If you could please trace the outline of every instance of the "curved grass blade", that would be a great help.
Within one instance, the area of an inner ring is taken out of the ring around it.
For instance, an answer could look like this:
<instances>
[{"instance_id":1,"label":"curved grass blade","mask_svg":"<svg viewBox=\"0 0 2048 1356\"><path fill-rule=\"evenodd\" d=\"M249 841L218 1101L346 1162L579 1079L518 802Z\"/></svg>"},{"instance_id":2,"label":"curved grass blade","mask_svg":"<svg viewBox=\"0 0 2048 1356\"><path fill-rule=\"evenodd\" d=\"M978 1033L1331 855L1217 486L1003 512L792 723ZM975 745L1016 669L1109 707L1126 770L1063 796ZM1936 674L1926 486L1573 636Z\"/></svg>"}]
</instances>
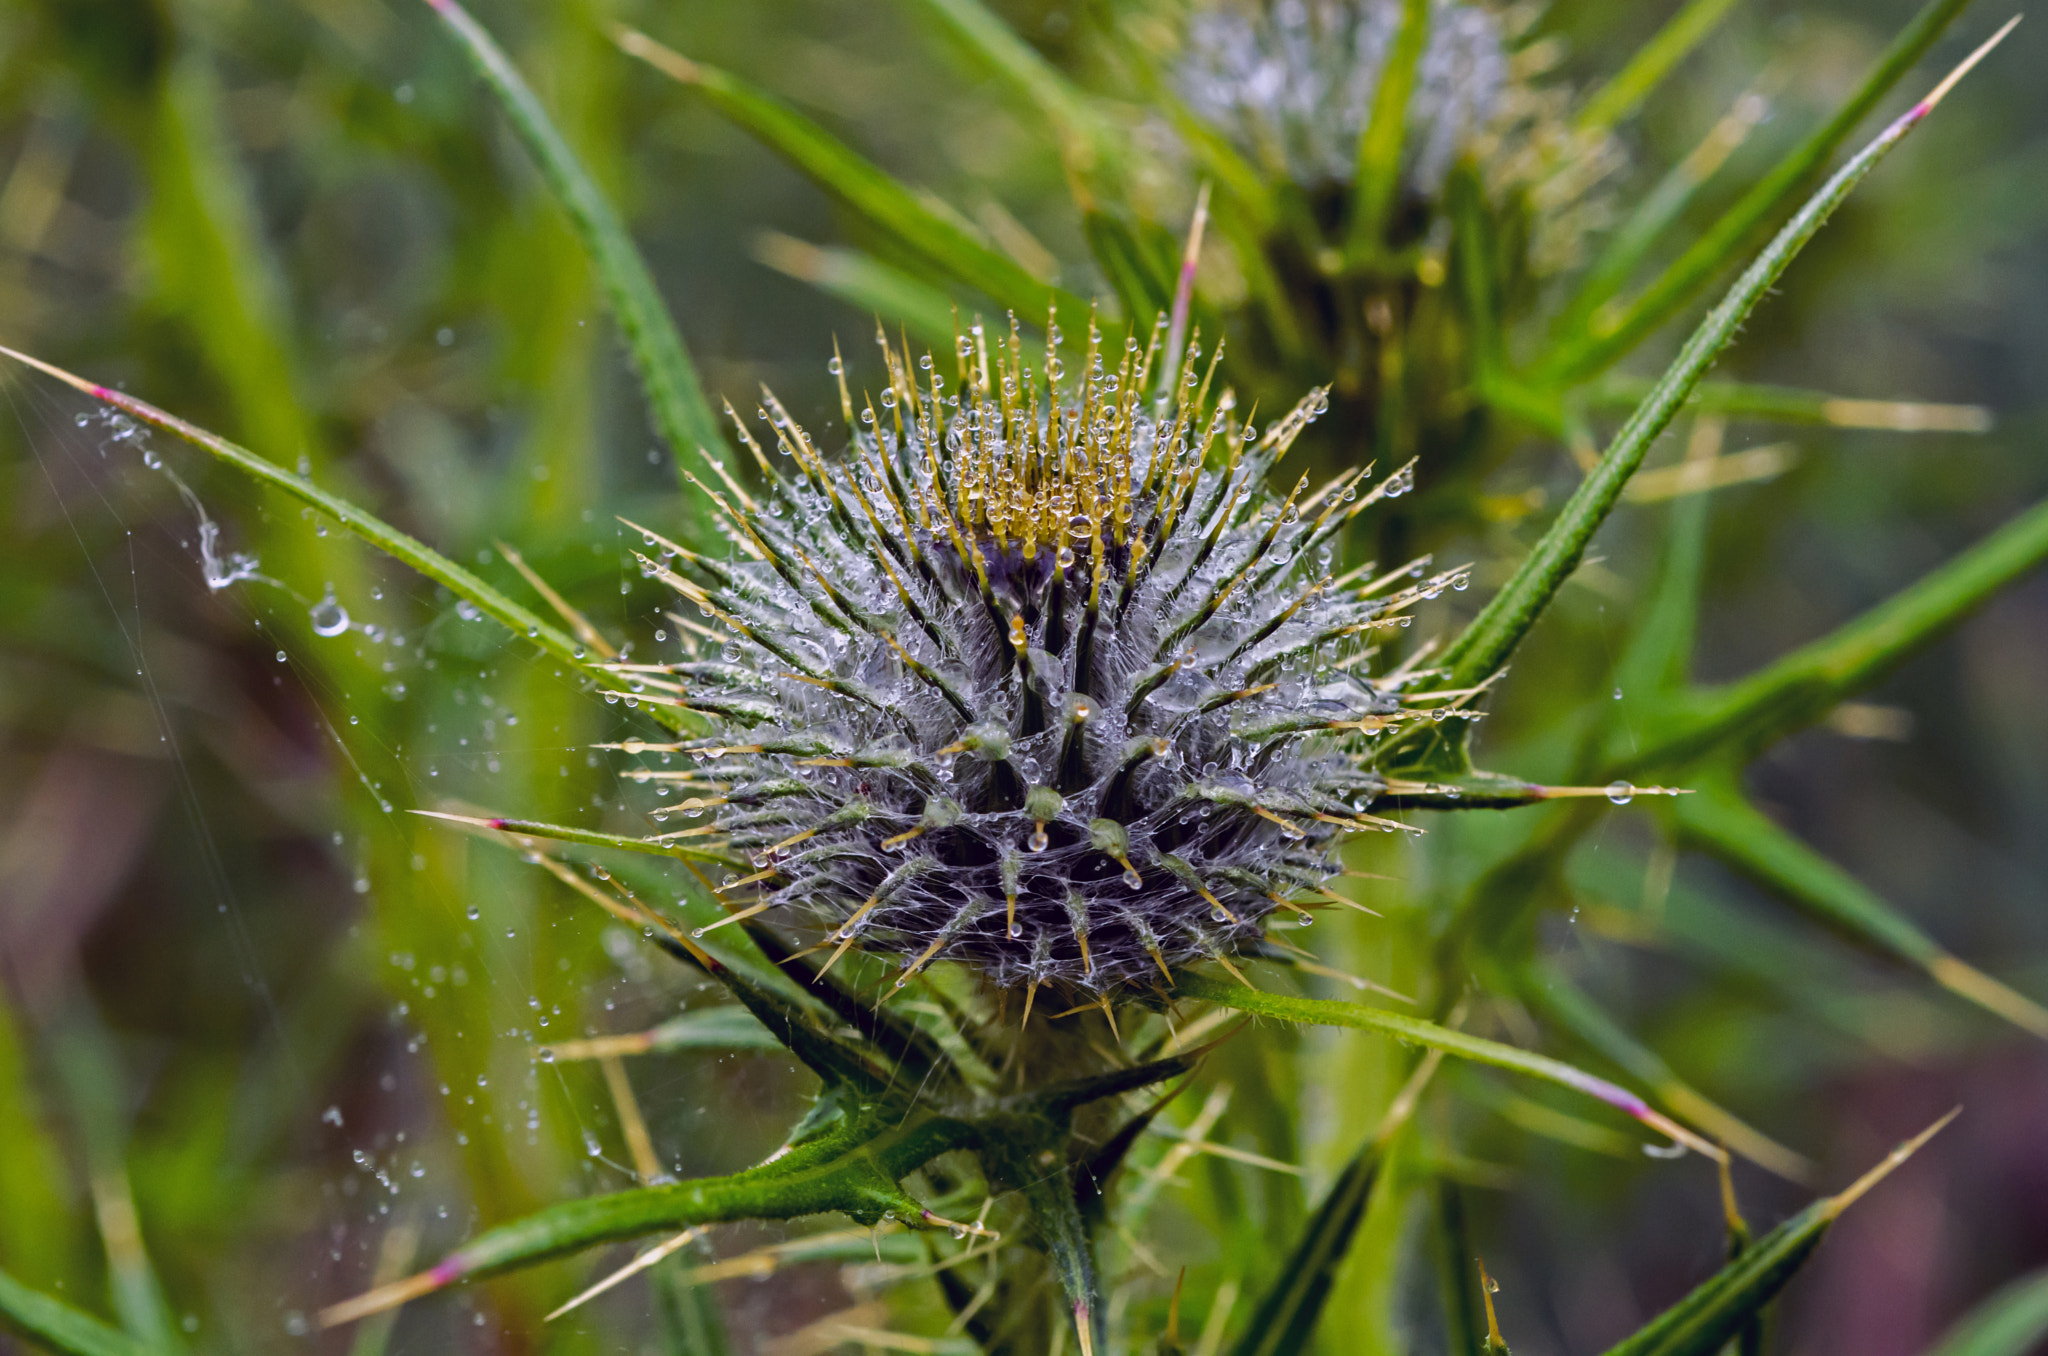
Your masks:
<instances>
[{"instance_id":1,"label":"curved grass blade","mask_svg":"<svg viewBox=\"0 0 2048 1356\"><path fill-rule=\"evenodd\" d=\"M1577 284L1575 292L1548 328L1554 337L1571 337L1585 330L1600 307L1624 287L1693 200L1698 190L1713 177L1771 111L1770 101L1756 88L1744 92L1692 150L1673 166L1640 201L1616 229Z\"/></svg>"},{"instance_id":2,"label":"curved grass blade","mask_svg":"<svg viewBox=\"0 0 2048 1356\"><path fill-rule=\"evenodd\" d=\"M1657 1054L1639 1042L1581 991L1550 967L1538 964L1525 977L1520 989L1541 1014L1563 1026L1579 1041L1628 1073L1668 1110L1707 1131L1736 1154L1791 1182L1805 1183L1811 1179L1812 1162L1756 1130L1683 1082Z\"/></svg>"},{"instance_id":3,"label":"curved grass blade","mask_svg":"<svg viewBox=\"0 0 2048 1356\"><path fill-rule=\"evenodd\" d=\"M1668 510L1664 544L1652 593L1613 673L1618 690L1643 695L1673 692L1683 687L1690 673L1705 569L1710 499L1705 495L1688 495L1673 502ZM1687 463L1717 455L1722 442L1719 422L1703 422L1695 428L1687 450Z\"/></svg>"},{"instance_id":4,"label":"curved grass blade","mask_svg":"<svg viewBox=\"0 0 2048 1356\"><path fill-rule=\"evenodd\" d=\"M0 1270L0 1330L11 1332L65 1356L162 1356L158 1352L99 1319L27 1286Z\"/></svg>"},{"instance_id":5,"label":"curved grass blade","mask_svg":"<svg viewBox=\"0 0 2048 1356\"><path fill-rule=\"evenodd\" d=\"M789 1219L818 1213L843 1213L867 1226L889 1218L916 1227L927 1224L930 1215L896 1183L934 1156L966 1143L967 1126L941 1117L898 1126L899 1112L881 1120L868 1116L795 1148L761 1166L724 1177L702 1179L567 1202L485 1232L429 1270L322 1310L320 1326L333 1327L381 1312L453 1285L533 1265L599 1244L708 1224L747 1219Z\"/></svg>"},{"instance_id":6,"label":"curved grass blade","mask_svg":"<svg viewBox=\"0 0 2048 1356\"><path fill-rule=\"evenodd\" d=\"M0 346L0 354L52 377L151 426L198 447L256 479L332 517L349 532L442 585L551 656L601 682L608 681L603 665L591 662L575 638L503 594L465 568L366 511L234 443L126 393L100 385L14 349ZM673 725L677 717L660 707L651 707L648 714L658 721Z\"/></svg>"},{"instance_id":7,"label":"curved grass blade","mask_svg":"<svg viewBox=\"0 0 2048 1356\"><path fill-rule=\"evenodd\" d=\"M1684 838L1777 891L1807 915L1859 947L1920 970L1940 986L2038 1037L2048 1040L2048 1010L1954 956L1852 876L1793 837L1752 806L1734 786L1719 781L1674 807L1673 820Z\"/></svg>"},{"instance_id":8,"label":"curved grass blade","mask_svg":"<svg viewBox=\"0 0 2048 1356\"><path fill-rule=\"evenodd\" d=\"M1754 1242L1707 1281L1639 1331L1608 1350L1605 1356L1714 1356L1783 1288L1820 1243L1841 1213L1881 1181L1959 1113L1953 1112L1891 1152L1886 1159L1841 1193L1817 1201Z\"/></svg>"},{"instance_id":9,"label":"curved grass blade","mask_svg":"<svg viewBox=\"0 0 2048 1356\"><path fill-rule=\"evenodd\" d=\"M1116 158L1117 144L1106 121L1097 113L1084 92L977 0L918 0L922 7L942 24L982 66L1017 91L1047 118L1061 138L1063 156L1072 167L1087 171L1099 160Z\"/></svg>"},{"instance_id":10,"label":"curved grass blade","mask_svg":"<svg viewBox=\"0 0 2048 1356\"><path fill-rule=\"evenodd\" d=\"M1406 138L1408 110L1430 27L1431 0L1403 0L1399 27L1378 79L1374 102L1359 139L1347 247L1355 259L1367 257L1378 247L1398 193L1401 162Z\"/></svg>"},{"instance_id":11,"label":"curved grass blade","mask_svg":"<svg viewBox=\"0 0 2048 1356\"><path fill-rule=\"evenodd\" d=\"M1716 28L1734 6L1735 0L1691 0L1630 58L1625 67L1590 96L1574 120L1576 129L1583 133L1603 131L1628 118L1685 57Z\"/></svg>"},{"instance_id":12,"label":"curved grass blade","mask_svg":"<svg viewBox=\"0 0 2048 1356\"><path fill-rule=\"evenodd\" d=\"M1718 1147L1658 1112L1636 1094L1561 1061L1474 1036L1418 1018L1355 1004L1272 994L1188 972L1177 975L1173 996L1212 1002L1258 1016L1305 1024L1349 1027L1380 1032L1404 1043L1442 1050L1445 1054L1542 1079L1599 1099L1680 1144L1717 1160L1724 1155Z\"/></svg>"},{"instance_id":13,"label":"curved grass blade","mask_svg":"<svg viewBox=\"0 0 2048 1356\"><path fill-rule=\"evenodd\" d=\"M902 326L919 342L938 352L950 351L957 341L956 311L950 298L941 290L912 275L855 250L838 247L822 247L774 232L764 232L754 240L753 256L763 264L893 324Z\"/></svg>"},{"instance_id":14,"label":"curved grass blade","mask_svg":"<svg viewBox=\"0 0 2048 1356\"><path fill-rule=\"evenodd\" d=\"M1960 623L2001 589L2048 562L2048 500L2034 506L1961 555L1825 637L1796 650L1749 677L1685 700L1667 719L1651 722L1643 733L1641 750L1615 766L1617 772L1681 765L1712 752L1735 748L1752 753L1825 716L1830 710Z\"/></svg>"},{"instance_id":15,"label":"curved grass blade","mask_svg":"<svg viewBox=\"0 0 2048 1356\"><path fill-rule=\"evenodd\" d=\"M1592 536L1619 498L1650 446L1683 405L1710 365L1732 340L1743 321L1836 208L1885 155L1918 125L1949 90L2009 30L2010 26L1979 49L1926 98L1898 118L1822 186L1776 236L1696 330L1521 566L1445 653L1440 663L1450 672L1446 686L1464 688L1485 680L1500 668L1570 574L1576 569Z\"/></svg>"},{"instance_id":16,"label":"curved grass blade","mask_svg":"<svg viewBox=\"0 0 2048 1356\"><path fill-rule=\"evenodd\" d=\"M2006 1285L1955 1324L1925 1356L2028 1356L2048 1335L2048 1268Z\"/></svg>"},{"instance_id":17,"label":"curved grass blade","mask_svg":"<svg viewBox=\"0 0 2048 1356\"><path fill-rule=\"evenodd\" d=\"M651 273L626 228L507 55L456 0L426 0L450 29L498 102L584 244L619 325L658 429L681 465L692 448L724 449L724 434Z\"/></svg>"},{"instance_id":18,"label":"curved grass blade","mask_svg":"<svg viewBox=\"0 0 2048 1356\"><path fill-rule=\"evenodd\" d=\"M1594 328L1563 346L1544 368L1551 380L1568 383L1600 370L1627 353L1718 275L1819 170L1890 88L1921 58L1970 0L1930 0L1892 43L1838 112L1783 159L1673 263L1654 283L1619 312L1596 318ZM1916 120L1932 103L1924 100L1899 121Z\"/></svg>"},{"instance_id":19,"label":"curved grass blade","mask_svg":"<svg viewBox=\"0 0 2048 1356\"><path fill-rule=\"evenodd\" d=\"M1077 315L1087 313L1087 303L1042 283L1014 260L982 243L951 218L927 205L912 191L807 118L731 73L691 60L635 30L621 28L614 36L623 51L652 65L663 74L702 93L721 114L756 137L807 177L905 246L943 268L959 281L1041 327L1047 319L1049 300Z\"/></svg>"}]
</instances>

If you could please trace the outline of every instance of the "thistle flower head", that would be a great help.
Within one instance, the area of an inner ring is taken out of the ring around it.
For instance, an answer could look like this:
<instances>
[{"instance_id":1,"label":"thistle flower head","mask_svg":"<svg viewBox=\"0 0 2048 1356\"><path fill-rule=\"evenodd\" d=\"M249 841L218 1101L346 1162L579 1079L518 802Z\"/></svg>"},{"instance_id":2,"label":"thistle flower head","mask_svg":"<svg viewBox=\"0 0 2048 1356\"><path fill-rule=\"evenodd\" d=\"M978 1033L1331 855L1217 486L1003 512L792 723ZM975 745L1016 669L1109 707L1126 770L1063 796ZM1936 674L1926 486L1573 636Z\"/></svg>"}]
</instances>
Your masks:
<instances>
[{"instance_id":1,"label":"thistle flower head","mask_svg":"<svg viewBox=\"0 0 2048 1356\"><path fill-rule=\"evenodd\" d=\"M1364 472L1282 493L1266 477L1325 402L1318 391L1260 432L1241 420L1196 345L1154 396L1161 331L1106 354L1092 325L1082 370L1066 378L1051 344L1035 368L1013 326L1006 337L973 328L950 360L909 362L883 340L888 384L859 410L840 381L851 447L829 454L769 394L762 405L779 457L742 432L771 488L759 502L732 480L714 494L734 551L721 560L666 544L644 562L701 613L711 645L652 679L712 723L710 734L665 747L697 758L689 771L642 773L686 783L684 810L714 816L680 835L723 838L753 869L720 887L727 907L819 922L835 958L851 946L898 956L909 973L939 958L967 962L1003 986L1051 982L1101 993L1246 948L1291 893L1327 883L1340 835L1380 823L1362 815L1385 783L1368 766L1372 736L1418 715L1361 667L1372 637L1410 600L1458 582L1443 574L1386 597L1329 573L1338 534L1358 511L1408 485L1406 469L1363 492Z\"/></svg>"}]
</instances>

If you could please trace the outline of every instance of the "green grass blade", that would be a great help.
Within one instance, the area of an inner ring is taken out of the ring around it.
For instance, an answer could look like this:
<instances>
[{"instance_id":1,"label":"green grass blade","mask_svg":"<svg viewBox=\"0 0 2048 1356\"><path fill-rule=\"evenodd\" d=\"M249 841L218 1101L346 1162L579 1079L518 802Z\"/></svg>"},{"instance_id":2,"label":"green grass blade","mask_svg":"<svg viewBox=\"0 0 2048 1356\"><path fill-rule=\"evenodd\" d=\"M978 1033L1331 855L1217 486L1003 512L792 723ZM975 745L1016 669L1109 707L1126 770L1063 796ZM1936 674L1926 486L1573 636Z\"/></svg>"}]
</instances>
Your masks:
<instances>
[{"instance_id":1,"label":"green grass blade","mask_svg":"<svg viewBox=\"0 0 2048 1356\"><path fill-rule=\"evenodd\" d=\"M1099 159L1115 158L1116 145L1106 121L1098 114L1087 95L978 0L918 0L920 7L937 20L983 68L1007 84L1044 115L1061 138L1064 159L1077 168L1088 169Z\"/></svg>"},{"instance_id":2,"label":"green grass blade","mask_svg":"<svg viewBox=\"0 0 2048 1356\"><path fill-rule=\"evenodd\" d=\"M1094 261L1121 301L1125 316L1133 320L1167 312L1173 304L1178 260L1160 258L1129 224L1112 214L1095 208L1084 212L1081 226Z\"/></svg>"},{"instance_id":3,"label":"green grass blade","mask_svg":"<svg viewBox=\"0 0 2048 1356\"><path fill-rule=\"evenodd\" d=\"M1399 191L1401 163L1406 140L1407 114L1430 29L1430 0L1403 0L1400 25L1379 77L1371 111L1359 137L1347 246L1354 258L1367 257L1379 244Z\"/></svg>"},{"instance_id":4,"label":"green grass blade","mask_svg":"<svg viewBox=\"0 0 2048 1356\"><path fill-rule=\"evenodd\" d=\"M753 254L760 262L881 319L891 328L901 325L913 339L937 352L950 352L955 344L957 311L947 293L920 278L855 250L839 247L821 247L773 232L765 232L754 241Z\"/></svg>"},{"instance_id":5,"label":"green grass blade","mask_svg":"<svg viewBox=\"0 0 2048 1356\"><path fill-rule=\"evenodd\" d=\"M456 0L427 0L453 33L496 98L583 242L622 332L659 432L682 463L692 448L722 449L725 445L721 423L707 401L694 367L652 276L624 224L506 54Z\"/></svg>"},{"instance_id":6,"label":"green grass blade","mask_svg":"<svg viewBox=\"0 0 2048 1356\"><path fill-rule=\"evenodd\" d=\"M1442 1050L1445 1054L1552 1082L1600 1100L1674 1140L1711 1157L1720 1157L1719 1149L1660 1114L1636 1094L1561 1061L1474 1036L1418 1018L1356 1004L1273 994L1186 971L1176 977L1174 996L1212 1002L1258 1016L1303 1024L1347 1027L1375 1031L1408 1044Z\"/></svg>"},{"instance_id":7,"label":"green grass blade","mask_svg":"<svg viewBox=\"0 0 2048 1356\"><path fill-rule=\"evenodd\" d=\"M1640 751L1629 758L1625 769L1678 766L1717 750L1758 750L1822 718L1840 702L1880 679L1912 654L1944 635L2005 587L2048 562L2048 500L2020 515L1979 544L1834 632L1795 651L1748 677L1688 699L1669 716L1647 726Z\"/></svg>"},{"instance_id":8,"label":"green grass blade","mask_svg":"<svg viewBox=\"0 0 2048 1356\"><path fill-rule=\"evenodd\" d=\"M1639 1042L1585 994L1550 966L1539 964L1531 968L1520 988L1538 1013L1565 1028L1577 1040L1628 1073L1670 1112L1703 1129L1733 1152L1789 1181L1806 1182L1813 1166L1807 1159L1762 1134L1681 1080L1657 1054Z\"/></svg>"},{"instance_id":9,"label":"green grass blade","mask_svg":"<svg viewBox=\"0 0 2048 1356\"><path fill-rule=\"evenodd\" d=\"M1953 956L1855 878L1793 837L1748 803L1734 787L1718 780L1696 795L1681 798L1672 805L1673 820L1682 836L1782 895L1800 911L1862 949L1922 971L1942 987L2037 1036L2048 1039L2048 1010Z\"/></svg>"},{"instance_id":10,"label":"green grass blade","mask_svg":"<svg viewBox=\"0 0 2048 1356\"><path fill-rule=\"evenodd\" d=\"M1839 1215L1904 1161L1952 1118L1952 1114L1893 1151L1883 1162L1840 1194L1820 1199L1757 1240L1714 1275L1643 1328L1610 1349L1605 1356L1713 1356L1777 1295L1813 1252Z\"/></svg>"},{"instance_id":11,"label":"green grass blade","mask_svg":"<svg viewBox=\"0 0 2048 1356\"><path fill-rule=\"evenodd\" d=\"M2007 1285L1958 1321L1925 1356L2026 1356L2048 1337L2048 1270L2041 1270Z\"/></svg>"},{"instance_id":12,"label":"green grass blade","mask_svg":"<svg viewBox=\"0 0 2048 1356\"><path fill-rule=\"evenodd\" d=\"M1613 674L1618 689L1637 698L1682 688L1689 675L1698 623L1700 595L1705 572L1708 523L1712 500L1705 494L1679 497L1668 506L1664 546L1652 594Z\"/></svg>"},{"instance_id":13,"label":"green grass blade","mask_svg":"<svg viewBox=\"0 0 2048 1356\"><path fill-rule=\"evenodd\" d=\"M1231 1356L1298 1356L1308 1350L1336 1276L1365 1213L1385 1147L1376 1135L1342 1169L1280 1270L1274 1285L1259 1303L1244 1337L1232 1350Z\"/></svg>"},{"instance_id":14,"label":"green grass blade","mask_svg":"<svg viewBox=\"0 0 2048 1356\"><path fill-rule=\"evenodd\" d=\"M115 1312L124 1330L146 1347L161 1353L182 1349L168 1301L142 1235L129 1168L130 1146L123 1073L111 1038L94 1011L76 1007L57 1037L54 1062L66 1088L107 1266L107 1280Z\"/></svg>"},{"instance_id":15,"label":"green grass blade","mask_svg":"<svg viewBox=\"0 0 2048 1356\"><path fill-rule=\"evenodd\" d=\"M113 1327L92 1316L26 1286L5 1272L0 1270L0 1328L66 1356L160 1356L156 1352Z\"/></svg>"},{"instance_id":16,"label":"green grass blade","mask_svg":"<svg viewBox=\"0 0 2048 1356\"><path fill-rule=\"evenodd\" d=\"M1644 336L1667 319L1728 266L1820 169L1889 89L1920 59L1970 0L1930 0L1889 47L1836 114L1785 157L1630 304L1575 341L1567 343L1545 368L1550 377L1568 382L1600 370L1633 349Z\"/></svg>"},{"instance_id":17,"label":"green grass blade","mask_svg":"<svg viewBox=\"0 0 2048 1356\"><path fill-rule=\"evenodd\" d=\"M1625 67L1590 96L1575 119L1576 129L1583 133L1604 131L1630 116L1682 60L1721 23L1737 0L1690 0L1628 62Z\"/></svg>"},{"instance_id":18,"label":"green grass blade","mask_svg":"<svg viewBox=\"0 0 2048 1356\"><path fill-rule=\"evenodd\" d=\"M1573 337L1587 329L1599 307L1622 289L1688 207L1701 186L1715 174L1769 112L1769 102L1754 90L1744 93L1698 145L1667 172L1615 230L1578 283L1570 301L1560 309L1549 330L1553 337Z\"/></svg>"},{"instance_id":19,"label":"green grass blade","mask_svg":"<svg viewBox=\"0 0 2048 1356\"><path fill-rule=\"evenodd\" d=\"M925 1223L925 1210L896 1184L901 1178L939 1154L966 1143L967 1128L958 1122L936 1117L902 1124L900 1109L885 1118L864 1117L791 1149L769 1163L725 1177L707 1178L566 1202L481 1234L431 1269L325 1309L319 1317L322 1327L337 1326L379 1313L449 1286L526 1267L603 1243L742 1219L789 1219L819 1213L843 1213L868 1226L890 1218L916 1227Z\"/></svg>"},{"instance_id":20,"label":"green grass blade","mask_svg":"<svg viewBox=\"0 0 2048 1356\"><path fill-rule=\"evenodd\" d=\"M1483 681L1497 672L1579 562L1593 535L1615 504L1650 448L1752 310L1850 192L1928 113L1936 101L1931 97L1893 122L1815 193L1750 266L1697 329L1517 571L1445 653L1441 662L1450 674L1446 687L1468 687Z\"/></svg>"},{"instance_id":21,"label":"green grass blade","mask_svg":"<svg viewBox=\"0 0 2048 1356\"><path fill-rule=\"evenodd\" d=\"M621 30L617 36L623 51L644 60L669 77L700 92L727 119L743 128L829 193L903 245L937 264L959 281L1039 326L1046 322L1049 298L1077 318L1087 313L1086 302L1042 283L1014 260L982 243L968 230L809 119L731 73L689 59L633 30Z\"/></svg>"},{"instance_id":22,"label":"green grass blade","mask_svg":"<svg viewBox=\"0 0 2048 1356\"><path fill-rule=\"evenodd\" d=\"M46 1107L22 1023L16 1016L10 996L0 994L0 1142L10 1147L0 1158L0 1258L20 1272L18 1280L43 1287L78 1276L77 1264L82 1256L81 1229L71 1210L69 1171L56 1126Z\"/></svg>"},{"instance_id":23,"label":"green grass blade","mask_svg":"<svg viewBox=\"0 0 2048 1356\"><path fill-rule=\"evenodd\" d=\"M606 678L601 665L592 663L576 639L502 593L465 568L366 511L234 443L126 393L94 383L16 350L0 346L0 354L59 380L149 426L184 440L254 478L330 516L355 536L437 582L517 634L526 636L538 649L602 682ZM674 718L658 706L649 710L651 718L667 721Z\"/></svg>"}]
</instances>

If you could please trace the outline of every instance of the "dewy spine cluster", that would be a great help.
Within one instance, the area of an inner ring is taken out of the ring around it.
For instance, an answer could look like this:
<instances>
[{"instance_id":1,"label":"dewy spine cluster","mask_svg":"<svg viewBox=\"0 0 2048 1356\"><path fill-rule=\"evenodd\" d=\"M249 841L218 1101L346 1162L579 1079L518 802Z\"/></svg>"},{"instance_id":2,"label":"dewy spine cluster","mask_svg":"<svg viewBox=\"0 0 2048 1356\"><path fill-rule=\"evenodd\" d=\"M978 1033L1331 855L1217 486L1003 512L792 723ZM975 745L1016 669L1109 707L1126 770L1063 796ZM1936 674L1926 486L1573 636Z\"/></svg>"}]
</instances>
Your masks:
<instances>
[{"instance_id":1,"label":"dewy spine cluster","mask_svg":"<svg viewBox=\"0 0 2048 1356\"><path fill-rule=\"evenodd\" d=\"M1195 342L1169 381L1154 381L1162 328L1108 362L1093 326L1079 380L1065 380L1052 344L1035 371L1015 330L992 340L977 323L948 364L882 347L889 373L878 403L857 411L839 379L851 448L828 456L770 394L763 407L780 459L742 432L770 488L762 504L729 478L714 496L735 550L719 561L650 535L646 564L710 622L687 633L692 657L633 675L648 694L707 716L711 734L641 751L694 756L693 766L641 768L640 779L680 784L683 812L712 817L668 837L724 840L755 869L719 887L738 918L775 910L820 921L835 962L851 945L899 956L907 973L940 958L969 962L1001 986L1051 984L1095 994L1167 978L1174 967L1259 946L1267 917L1330 881L1341 834L1391 825L1366 813L1385 783L1369 766L1373 737L1424 713L1403 708L1399 677L1373 682L1363 668L1376 629L1399 625L1402 606L1463 582L1460 574L1331 577L1334 544L1355 514L1410 484L1406 467L1362 492L1366 469L1280 496L1266 478L1324 403L1318 391L1261 432L1241 421Z\"/></svg>"}]
</instances>

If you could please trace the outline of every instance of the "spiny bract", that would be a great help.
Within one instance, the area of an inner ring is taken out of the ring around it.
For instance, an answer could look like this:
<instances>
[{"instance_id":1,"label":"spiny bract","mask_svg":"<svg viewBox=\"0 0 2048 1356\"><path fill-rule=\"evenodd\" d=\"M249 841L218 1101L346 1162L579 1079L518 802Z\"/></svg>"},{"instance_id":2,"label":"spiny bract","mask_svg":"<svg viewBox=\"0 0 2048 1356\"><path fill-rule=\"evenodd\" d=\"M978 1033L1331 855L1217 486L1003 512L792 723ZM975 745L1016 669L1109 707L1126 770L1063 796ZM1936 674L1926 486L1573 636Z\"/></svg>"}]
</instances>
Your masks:
<instances>
[{"instance_id":1,"label":"spiny bract","mask_svg":"<svg viewBox=\"0 0 2048 1356\"><path fill-rule=\"evenodd\" d=\"M711 720L710 735L640 750L695 756L690 769L641 768L638 777L682 786L681 812L715 817L669 838L722 838L755 869L719 888L741 917L780 908L821 921L835 961L852 945L901 957L906 977L938 957L970 963L1001 986L1050 983L1095 993L1167 977L1172 967L1259 945L1267 915L1332 878L1341 834L1393 825L1363 813L1386 783L1369 768L1375 735L1444 712L1404 708L1401 673L1371 681L1363 668L1375 630L1404 624L1403 606L1464 582L1461 573L1329 576L1334 543L1357 512L1411 484L1408 467L1361 493L1367 470L1351 471L1306 497L1306 476L1283 499L1265 486L1266 475L1325 404L1319 391L1261 432L1240 421L1196 342L1160 390L1152 379L1164 325L1107 367L1093 324L1079 380L1066 382L1050 344L1040 372L1028 364L1014 325L993 343L977 323L952 361L958 394L928 354L916 371L883 339L889 385L858 414L839 379L851 448L829 457L769 394L761 411L784 458L780 467L741 429L770 487L763 504L720 470L729 560L699 556L649 533L645 568L677 589L711 624L685 623L691 658L635 673L646 688Z\"/></svg>"}]
</instances>

